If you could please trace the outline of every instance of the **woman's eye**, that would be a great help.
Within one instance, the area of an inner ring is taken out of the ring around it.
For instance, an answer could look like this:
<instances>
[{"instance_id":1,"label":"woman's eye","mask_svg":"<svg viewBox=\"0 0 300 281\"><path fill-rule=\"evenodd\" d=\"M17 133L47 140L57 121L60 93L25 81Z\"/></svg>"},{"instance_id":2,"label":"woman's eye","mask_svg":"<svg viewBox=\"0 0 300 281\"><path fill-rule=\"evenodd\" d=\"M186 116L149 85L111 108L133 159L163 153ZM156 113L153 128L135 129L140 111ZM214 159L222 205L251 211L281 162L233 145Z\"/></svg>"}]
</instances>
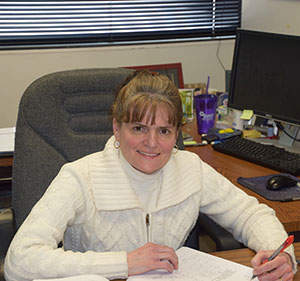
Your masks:
<instances>
[{"instance_id":1,"label":"woman's eye","mask_svg":"<svg viewBox=\"0 0 300 281\"><path fill-rule=\"evenodd\" d=\"M161 134L166 135L170 134L170 130L169 130L166 128L161 128L160 131Z\"/></svg>"},{"instance_id":2,"label":"woman's eye","mask_svg":"<svg viewBox=\"0 0 300 281\"><path fill-rule=\"evenodd\" d=\"M134 131L139 132L144 132L145 130L145 128L141 126L134 126L133 129Z\"/></svg>"}]
</instances>

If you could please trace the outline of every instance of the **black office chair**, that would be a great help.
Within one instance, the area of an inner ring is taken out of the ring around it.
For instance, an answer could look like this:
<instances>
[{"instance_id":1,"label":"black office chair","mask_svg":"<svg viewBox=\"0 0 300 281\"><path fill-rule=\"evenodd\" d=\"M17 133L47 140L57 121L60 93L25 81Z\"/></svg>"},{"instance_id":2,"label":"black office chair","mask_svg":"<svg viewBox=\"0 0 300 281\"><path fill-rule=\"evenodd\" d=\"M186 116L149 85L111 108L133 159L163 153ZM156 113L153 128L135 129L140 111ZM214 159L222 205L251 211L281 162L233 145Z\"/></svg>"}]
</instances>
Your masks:
<instances>
[{"instance_id":1,"label":"black office chair","mask_svg":"<svg viewBox=\"0 0 300 281\"><path fill-rule=\"evenodd\" d=\"M13 169L12 202L15 226L18 229L33 207L43 194L64 163L75 160L83 156L103 149L107 140L112 134L112 127L111 122L108 118L108 112L116 90L119 85L133 70L117 68L106 68L102 69L82 69L65 71L48 74L34 81L27 89L21 99L17 121ZM204 222L201 215L199 221L187 241L188 246L199 249L199 229L208 226L210 232L213 228L205 222L204 226L199 224ZM213 231L219 249L233 248L232 245L225 245L221 228L210 221L219 232ZM178 141L179 148L183 149L182 137ZM7 241L11 240L13 231L9 231ZM7 251L7 244L3 250ZM2 236L0 225L0 235ZM231 235L231 241L234 241Z\"/></svg>"}]
</instances>

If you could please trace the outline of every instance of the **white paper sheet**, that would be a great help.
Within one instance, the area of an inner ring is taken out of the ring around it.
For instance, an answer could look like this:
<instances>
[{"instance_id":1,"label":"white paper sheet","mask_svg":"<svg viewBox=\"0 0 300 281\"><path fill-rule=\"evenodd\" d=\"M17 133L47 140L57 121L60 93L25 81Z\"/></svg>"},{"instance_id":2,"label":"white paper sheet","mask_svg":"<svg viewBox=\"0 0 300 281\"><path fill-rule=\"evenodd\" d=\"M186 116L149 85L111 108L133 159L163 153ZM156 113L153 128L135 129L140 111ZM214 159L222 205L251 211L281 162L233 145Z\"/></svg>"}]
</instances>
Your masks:
<instances>
[{"instance_id":1,"label":"white paper sheet","mask_svg":"<svg viewBox=\"0 0 300 281\"><path fill-rule=\"evenodd\" d=\"M62 278L46 279L35 279L32 281L47 281L45 280L54 281L109 281L109 280L101 276L95 275L78 275L80 276L75 276Z\"/></svg>"},{"instance_id":2,"label":"white paper sheet","mask_svg":"<svg viewBox=\"0 0 300 281\"><path fill-rule=\"evenodd\" d=\"M179 259L179 270L169 273L163 270L152 271L144 274L130 277L127 281L144 281L148 280L161 281L201 281L248 281L252 278L253 270L252 268L236 263L211 255L185 247L183 247L176 251ZM256 277L253 281L258 281Z\"/></svg>"},{"instance_id":3,"label":"white paper sheet","mask_svg":"<svg viewBox=\"0 0 300 281\"><path fill-rule=\"evenodd\" d=\"M0 153L7 152L13 152L14 150L15 131L15 127L10 127L12 128L0 128Z\"/></svg>"}]
</instances>

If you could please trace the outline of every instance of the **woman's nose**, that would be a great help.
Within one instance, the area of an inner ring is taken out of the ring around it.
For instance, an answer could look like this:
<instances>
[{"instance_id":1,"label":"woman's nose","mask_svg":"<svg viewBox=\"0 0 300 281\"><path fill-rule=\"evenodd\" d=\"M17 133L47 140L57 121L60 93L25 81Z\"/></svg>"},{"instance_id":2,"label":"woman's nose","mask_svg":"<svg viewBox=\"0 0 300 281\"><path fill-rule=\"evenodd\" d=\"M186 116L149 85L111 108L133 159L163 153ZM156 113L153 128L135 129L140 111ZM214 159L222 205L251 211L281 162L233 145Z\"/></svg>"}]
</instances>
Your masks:
<instances>
[{"instance_id":1,"label":"woman's nose","mask_svg":"<svg viewBox=\"0 0 300 281\"><path fill-rule=\"evenodd\" d=\"M157 136L155 132L149 132L147 135L146 140L146 144L150 147L156 147L157 143Z\"/></svg>"}]
</instances>

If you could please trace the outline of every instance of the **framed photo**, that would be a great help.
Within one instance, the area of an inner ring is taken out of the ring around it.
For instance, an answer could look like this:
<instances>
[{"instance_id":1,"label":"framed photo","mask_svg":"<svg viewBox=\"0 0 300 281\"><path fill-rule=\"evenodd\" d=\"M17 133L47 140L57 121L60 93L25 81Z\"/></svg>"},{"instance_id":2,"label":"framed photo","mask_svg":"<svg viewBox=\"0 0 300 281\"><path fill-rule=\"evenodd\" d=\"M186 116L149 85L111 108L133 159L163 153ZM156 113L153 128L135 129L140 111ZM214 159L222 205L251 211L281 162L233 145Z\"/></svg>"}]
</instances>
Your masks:
<instances>
[{"instance_id":1,"label":"framed photo","mask_svg":"<svg viewBox=\"0 0 300 281\"><path fill-rule=\"evenodd\" d=\"M134 66L124 67L126 68L139 70L140 69L145 69L157 72L165 75L179 88L184 88L184 84L181 63L172 63L170 64L148 65L138 66Z\"/></svg>"}]
</instances>

